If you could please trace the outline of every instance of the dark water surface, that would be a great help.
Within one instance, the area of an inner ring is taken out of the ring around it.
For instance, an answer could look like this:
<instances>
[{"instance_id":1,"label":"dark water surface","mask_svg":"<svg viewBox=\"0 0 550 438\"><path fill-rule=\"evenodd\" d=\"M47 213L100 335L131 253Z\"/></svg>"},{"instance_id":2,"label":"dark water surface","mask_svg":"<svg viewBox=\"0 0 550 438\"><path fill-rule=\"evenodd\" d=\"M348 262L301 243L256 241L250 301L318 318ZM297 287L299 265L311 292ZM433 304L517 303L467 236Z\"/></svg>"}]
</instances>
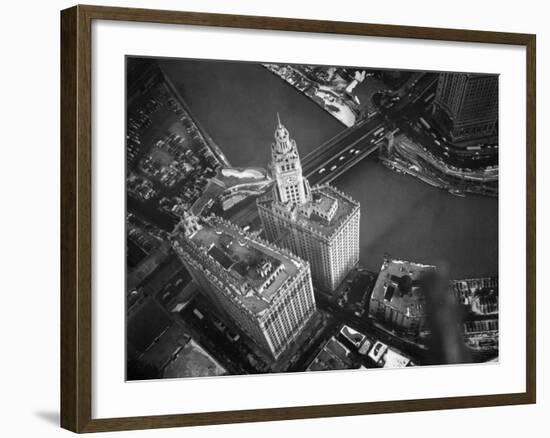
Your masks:
<instances>
[{"instance_id":1,"label":"dark water surface","mask_svg":"<svg viewBox=\"0 0 550 438\"><path fill-rule=\"evenodd\" d=\"M397 258L448 266L452 278L493 275L498 274L498 203L496 199L476 196L460 198L426 184L412 177L395 173L385 168L373 157L368 157L332 183L361 203L361 265L377 272L386 252ZM217 62L162 60L161 65L202 125L225 153L232 165L266 167L269 159L269 148L273 138L277 112L297 143L302 157L345 127L313 102L258 64Z\"/></svg>"}]
</instances>

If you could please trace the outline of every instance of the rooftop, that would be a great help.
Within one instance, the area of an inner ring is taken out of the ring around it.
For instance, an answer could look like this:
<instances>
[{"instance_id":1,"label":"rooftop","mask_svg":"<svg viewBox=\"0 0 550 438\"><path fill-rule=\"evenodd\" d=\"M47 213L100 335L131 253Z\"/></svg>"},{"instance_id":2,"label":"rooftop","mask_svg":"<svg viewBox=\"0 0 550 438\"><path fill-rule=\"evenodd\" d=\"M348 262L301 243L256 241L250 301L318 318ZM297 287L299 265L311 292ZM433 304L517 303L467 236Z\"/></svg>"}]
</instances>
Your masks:
<instances>
[{"instance_id":1,"label":"rooftop","mask_svg":"<svg viewBox=\"0 0 550 438\"><path fill-rule=\"evenodd\" d=\"M307 371L341 370L357 368L357 365L349 356L350 351L334 337L333 337L327 341L327 342L308 367Z\"/></svg>"},{"instance_id":2,"label":"rooftop","mask_svg":"<svg viewBox=\"0 0 550 438\"><path fill-rule=\"evenodd\" d=\"M422 276L426 273L435 270L435 266L394 259L385 259L375 284L372 295L371 300L377 300L410 317L419 317L425 315L425 290L422 284Z\"/></svg>"},{"instance_id":3,"label":"rooftop","mask_svg":"<svg viewBox=\"0 0 550 438\"><path fill-rule=\"evenodd\" d=\"M251 237L234 226L214 216L199 219L200 228L188 237L189 241L201 248L232 278L233 296L252 312L259 314L266 309L282 285L290 278L297 275L304 262L298 258L269 244ZM185 239L182 232L177 239Z\"/></svg>"},{"instance_id":4,"label":"rooftop","mask_svg":"<svg viewBox=\"0 0 550 438\"><path fill-rule=\"evenodd\" d=\"M296 216L296 222L304 227L309 228L326 237L331 237L338 229L343 222L359 207L359 203L327 184L320 186L316 186L311 189L311 201L303 205L296 205L287 207L295 210ZM274 203L273 193L270 191L260 198L258 202L267 206Z\"/></svg>"},{"instance_id":5,"label":"rooftop","mask_svg":"<svg viewBox=\"0 0 550 438\"><path fill-rule=\"evenodd\" d=\"M221 365L197 343L191 339L185 346L177 349L173 354L172 361L165 367L162 378L202 377L205 376L216 376L223 375L227 373L226 369Z\"/></svg>"}]
</instances>

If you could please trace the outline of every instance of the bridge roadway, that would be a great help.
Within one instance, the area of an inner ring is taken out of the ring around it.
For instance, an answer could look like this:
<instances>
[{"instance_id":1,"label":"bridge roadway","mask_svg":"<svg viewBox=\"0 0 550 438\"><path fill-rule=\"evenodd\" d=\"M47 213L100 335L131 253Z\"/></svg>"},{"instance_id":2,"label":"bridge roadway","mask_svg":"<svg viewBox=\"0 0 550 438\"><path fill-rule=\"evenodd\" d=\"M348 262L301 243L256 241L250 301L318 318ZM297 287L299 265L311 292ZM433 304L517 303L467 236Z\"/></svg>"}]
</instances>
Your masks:
<instances>
[{"instance_id":1,"label":"bridge roadway","mask_svg":"<svg viewBox=\"0 0 550 438\"><path fill-rule=\"evenodd\" d=\"M383 137L379 130L384 127L382 116L377 115L362 121L353 127L344 130L312 151L301 159L304 176L308 179L311 186L330 182L354 165L378 149ZM248 201L228 219L240 226L250 225L252 229L259 224L255 198ZM377 136L373 135L378 132Z\"/></svg>"},{"instance_id":2,"label":"bridge roadway","mask_svg":"<svg viewBox=\"0 0 550 438\"><path fill-rule=\"evenodd\" d=\"M375 135L381 127L387 129L394 127L394 122L389 119L399 118L405 114L410 114L413 119L418 119L429 104L424 101L429 92L434 92L437 81L437 75L422 73L414 77L416 85L409 94L399 93L403 95L397 107L392 109L391 114L382 115L377 114L370 118L358 122L355 126L345 129L335 136L316 148L301 159L304 176L307 177L311 186L330 182L359 162L377 150L383 140L383 135ZM236 212L231 215L229 219L240 226L250 225L251 229L259 228L260 224L255 199L245 200Z\"/></svg>"}]
</instances>

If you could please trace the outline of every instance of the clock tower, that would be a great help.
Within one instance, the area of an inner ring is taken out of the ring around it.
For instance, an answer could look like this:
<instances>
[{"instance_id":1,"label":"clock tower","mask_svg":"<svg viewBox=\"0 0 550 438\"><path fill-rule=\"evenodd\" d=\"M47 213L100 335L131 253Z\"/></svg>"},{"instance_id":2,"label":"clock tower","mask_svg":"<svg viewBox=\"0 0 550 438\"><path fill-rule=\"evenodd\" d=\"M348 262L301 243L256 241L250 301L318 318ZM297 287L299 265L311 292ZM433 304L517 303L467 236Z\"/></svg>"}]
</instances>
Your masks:
<instances>
[{"instance_id":1,"label":"clock tower","mask_svg":"<svg viewBox=\"0 0 550 438\"><path fill-rule=\"evenodd\" d=\"M302 174L302 168L296 144L277 116L277 124L271 149L272 158L269 167L274 182L273 187L255 200L266 238L308 262L310 266L312 279L318 289L330 293L334 292L359 260L359 238L360 204L328 184L318 185L310 188L308 181Z\"/></svg>"},{"instance_id":2,"label":"clock tower","mask_svg":"<svg viewBox=\"0 0 550 438\"><path fill-rule=\"evenodd\" d=\"M290 205L302 205L306 203L310 200L310 190L308 182L302 175L302 168L296 145L295 140L290 138L289 132L282 124L277 113L277 127L274 135L275 141L271 146L272 158L270 169L272 176L275 181L274 192L277 200L283 204Z\"/></svg>"}]
</instances>

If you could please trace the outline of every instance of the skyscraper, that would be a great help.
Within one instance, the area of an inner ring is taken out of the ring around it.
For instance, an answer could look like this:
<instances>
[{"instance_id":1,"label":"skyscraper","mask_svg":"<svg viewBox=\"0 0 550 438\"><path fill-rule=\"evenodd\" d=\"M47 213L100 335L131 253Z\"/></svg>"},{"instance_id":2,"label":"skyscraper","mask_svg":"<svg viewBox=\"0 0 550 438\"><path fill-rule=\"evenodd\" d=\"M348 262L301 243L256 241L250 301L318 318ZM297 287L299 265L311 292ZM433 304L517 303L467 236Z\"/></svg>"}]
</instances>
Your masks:
<instances>
[{"instance_id":1,"label":"skyscraper","mask_svg":"<svg viewBox=\"0 0 550 438\"><path fill-rule=\"evenodd\" d=\"M454 146L463 147L479 143L492 142L498 142L498 76L488 74L440 73L434 103L434 117L444 135L448 135Z\"/></svg>"},{"instance_id":2,"label":"skyscraper","mask_svg":"<svg viewBox=\"0 0 550 438\"><path fill-rule=\"evenodd\" d=\"M302 205L308 202L311 197L309 183L302 175L302 168L295 140L290 138L288 130L282 124L277 113L277 127L274 136L276 141L272 145L271 151L272 155L272 161L269 165L269 169L275 181L275 188L277 200L281 203L291 205L297 204Z\"/></svg>"},{"instance_id":3,"label":"skyscraper","mask_svg":"<svg viewBox=\"0 0 550 438\"><path fill-rule=\"evenodd\" d=\"M311 279L309 264L289 252L250 235L234 225L213 215L202 219L187 212L172 236L172 245L198 285L222 313L228 317L261 347L276 359L296 339L314 313L316 308Z\"/></svg>"},{"instance_id":4,"label":"skyscraper","mask_svg":"<svg viewBox=\"0 0 550 438\"><path fill-rule=\"evenodd\" d=\"M273 189L258 199L257 204L261 220L268 239L285 247L310 263L312 277L316 286L330 293L340 284L347 274L356 264L359 258L359 228L360 210L359 203L327 184L310 188L308 181L303 177L301 164L296 144L278 118L274 142L271 147L272 160L269 167L274 182Z\"/></svg>"}]
</instances>

